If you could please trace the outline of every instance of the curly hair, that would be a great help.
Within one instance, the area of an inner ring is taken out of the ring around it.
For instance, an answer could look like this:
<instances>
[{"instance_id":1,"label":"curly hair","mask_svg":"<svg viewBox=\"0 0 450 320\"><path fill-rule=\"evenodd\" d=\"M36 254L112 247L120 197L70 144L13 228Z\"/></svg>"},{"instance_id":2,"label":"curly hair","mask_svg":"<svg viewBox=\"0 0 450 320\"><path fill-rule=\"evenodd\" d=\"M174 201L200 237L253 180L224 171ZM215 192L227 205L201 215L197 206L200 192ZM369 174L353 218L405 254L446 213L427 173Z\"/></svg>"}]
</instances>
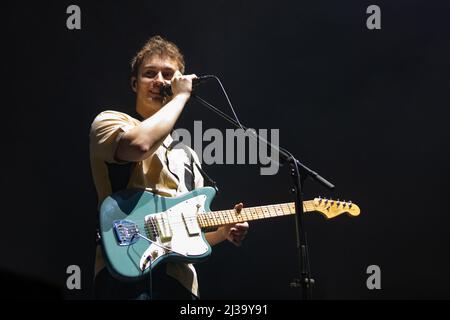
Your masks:
<instances>
[{"instance_id":1,"label":"curly hair","mask_svg":"<svg viewBox=\"0 0 450 320\"><path fill-rule=\"evenodd\" d=\"M185 69L185 65L184 58L178 47L174 43L169 41L158 35L157 35L150 38L138 52L131 61L132 76L137 76L140 65L149 57L155 54L161 56L165 56L175 60L181 73L184 74Z\"/></svg>"}]
</instances>

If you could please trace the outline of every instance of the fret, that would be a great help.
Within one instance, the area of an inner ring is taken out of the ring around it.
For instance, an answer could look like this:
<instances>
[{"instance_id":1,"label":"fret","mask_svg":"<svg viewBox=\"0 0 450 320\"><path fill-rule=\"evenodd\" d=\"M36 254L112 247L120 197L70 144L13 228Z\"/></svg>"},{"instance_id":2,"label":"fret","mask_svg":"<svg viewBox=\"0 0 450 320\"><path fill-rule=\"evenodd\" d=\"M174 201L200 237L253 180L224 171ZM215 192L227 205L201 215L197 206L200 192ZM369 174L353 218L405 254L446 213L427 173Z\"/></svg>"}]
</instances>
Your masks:
<instances>
[{"instance_id":1,"label":"fret","mask_svg":"<svg viewBox=\"0 0 450 320\"><path fill-rule=\"evenodd\" d=\"M248 220L252 220L253 218L250 208L243 208L243 211L242 209L241 213L243 216L244 217Z\"/></svg>"},{"instance_id":2,"label":"fret","mask_svg":"<svg viewBox=\"0 0 450 320\"><path fill-rule=\"evenodd\" d=\"M239 222L247 221L252 220L252 216L248 213L250 213L248 208L243 208L240 213L237 217L239 220Z\"/></svg>"},{"instance_id":3,"label":"fret","mask_svg":"<svg viewBox=\"0 0 450 320\"><path fill-rule=\"evenodd\" d=\"M203 215L198 215L197 217L197 221L200 226L204 226L205 224L203 221Z\"/></svg>"},{"instance_id":4,"label":"fret","mask_svg":"<svg viewBox=\"0 0 450 320\"><path fill-rule=\"evenodd\" d=\"M241 212L241 215L242 219L246 220L247 221L252 220L250 213L249 215L249 210L247 208L243 208Z\"/></svg>"},{"instance_id":5,"label":"fret","mask_svg":"<svg viewBox=\"0 0 450 320\"><path fill-rule=\"evenodd\" d=\"M269 214L268 208L266 207L262 207L263 214L264 216L268 216Z\"/></svg>"},{"instance_id":6,"label":"fret","mask_svg":"<svg viewBox=\"0 0 450 320\"><path fill-rule=\"evenodd\" d=\"M240 222L248 221L249 219L248 212L243 208L240 213L239 215L236 215L236 219Z\"/></svg>"},{"instance_id":7,"label":"fret","mask_svg":"<svg viewBox=\"0 0 450 320\"><path fill-rule=\"evenodd\" d=\"M246 220L253 220L253 216L251 211L250 208L244 208L242 212L244 218L245 216Z\"/></svg>"},{"instance_id":8,"label":"fret","mask_svg":"<svg viewBox=\"0 0 450 320\"><path fill-rule=\"evenodd\" d=\"M224 214L226 224L228 224L235 223L236 219L235 214L235 210L228 210L224 211L225 215Z\"/></svg>"},{"instance_id":9,"label":"fret","mask_svg":"<svg viewBox=\"0 0 450 320\"><path fill-rule=\"evenodd\" d=\"M204 214L200 214L197 216L197 220L199 221L200 226L205 227L207 227L206 218Z\"/></svg>"},{"instance_id":10,"label":"fret","mask_svg":"<svg viewBox=\"0 0 450 320\"><path fill-rule=\"evenodd\" d=\"M263 215L266 217L270 217L270 208L269 206L265 206L261 209L263 210Z\"/></svg>"},{"instance_id":11,"label":"fret","mask_svg":"<svg viewBox=\"0 0 450 320\"><path fill-rule=\"evenodd\" d=\"M284 214L283 210L281 206L282 205L275 205L275 208L278 216L283 216Z\"/></svg>"},{"instance_id":12,"label":"fret","mask_svg":"<svg viewBox=\"0 0 450 320\"><path fill-rule=\"evenodd\" d=\"M235 210L228 210L226 211L227 215L227 224L236 223L238 218L237 218L235 214Z\"/></svg>"},{"instance_id":13,"label":"fret","mask_svg":"<svg viewBox=\"0 0 450 320\"><path fill-rule=\"evenodd\" d=\"M212 213L213 220L215 225L219 225L221 224L219 218L219 213L220 212L216 211Z\"/></svg>"},{"instance_id":14,"label":"fret","mask_svg":"<svg viewBox=\"0 0 450 320\"><path fill-rule=\"evenodd\" d=\"M208 216L209 225L210 227L215 226L215 221L212 213L208 213L207 217Z\"/></svg>"},{"instance_id":15,"label":"fret","mask_svg":"<svg viewBox=\"0 0 450 320\"><path fill-rule=\"evenodd\" d=\"M278 205L272 205L273 210L274 212L273 217L281 216L280 215L280 214L279 210Z\"/></svg>"},{"instance_id":16,"label":"fret","mask_svg":"<svg viewBox=\"0 0 450 320\"><path fill-rule=\"evenodd\" d=\"M230 221L232 220L232 216L230 215L229 210L223 210L225 211L221 211L221 215L223 223L225 224L229 224L231 223Z\"/></svg>"},{"instance_id":17,"label":"fret","mask_svg":"<svg viewBox=\"0 0 450 320\"><path fill-rule=\"evenodd\" d=\"M223 224L227 224L225 220L225 219L224 215L225 211L218 211L218 219L219 223Z\"/></svg>"},{"instance_id":18,"label":"fret","mask_svg":"<svg viewBox=\"0 0 450 320\"><path fill-rule=\"evenodd\" d=\"M204 227L209 227L209 223L208 216L207 214L199 214L198 216L201 220L202 221L201 226Z\"/></svg>"},{"instance_id":19,"label":"fret","mask_svg":"<svg viewBox=\"0 0 450 320\"><path fill-rule=\"evenodd\" d=\"M256 207L256 211L259 217L260 216L264 216L264 214L262 208L263 207Z\"/></svg>"},{"instance_id":20,"label":"fret","mask_svg":"<svg viewBox=\"0 0 450 320\"><path fill-rule=\"evenodd\" d=\"M288 215L292 213L288 204L284 204L282 205L283 209L285 215Z\"/></svg>"},{"instance_id":21,"label":"fret","mask_svg":"<svg viewBox=\"0 0 450 320\"><path fill-rule=\"evenodd\" d=\"M224 219L222 217L222 212L224 211L221 211L217 212L217 220L220 225L221 225L225 224Z\"/></svg>"},{"instance_id":22,"label":"fret","mask_svg":"<svg viewBox=\"0 0 450 320\"><path fill-rule=\"evenodd\" d=\"M259 213L256 209L256 207L254 207L253 206L252 211L254 215L255 219L262 219L264 218L264 214Z\"/></svg>"},{"instance_id":23,"label":"fret","mask_svg":"<svg viewBox=\"0 0 450 320\"><path fill-rule=\"evenodd\" d=\"M268 212L269 210L270 217L272 217L276 216L276 212L274 207L271 205L268 206Z\"/></svg>"},{"instance_id":24,"label":"fret","mask_svg":"<svg viewBox=\"0 0 450 320\"><path fill-rule=\"evenodd\" d=\"M226 216L226 224L236 223L236 217L234 215L234 210L225 210L224 212Z\"/></svg>"},{"instance_id":25,"label":"fret","mask_svg":"<svg viewBox=\"0 0 450 320\"><path fill-rule=\"evenodd\" d=\"M255 209L255 207L250 207L249 210L251 213L252 218L254 219L258 219L259 217Z\"/></svg>"},{"instance_id":26,"label":"fret","mask_svg":"<svg viewBox=\"0 0 450 320\"><path fill-rule=\"evenodd\" d=\"M275 217L278 216L277 209L276 211L276 206L274 205L270 205L271 209L271 217Z\"/></svg>"}]
</instances>

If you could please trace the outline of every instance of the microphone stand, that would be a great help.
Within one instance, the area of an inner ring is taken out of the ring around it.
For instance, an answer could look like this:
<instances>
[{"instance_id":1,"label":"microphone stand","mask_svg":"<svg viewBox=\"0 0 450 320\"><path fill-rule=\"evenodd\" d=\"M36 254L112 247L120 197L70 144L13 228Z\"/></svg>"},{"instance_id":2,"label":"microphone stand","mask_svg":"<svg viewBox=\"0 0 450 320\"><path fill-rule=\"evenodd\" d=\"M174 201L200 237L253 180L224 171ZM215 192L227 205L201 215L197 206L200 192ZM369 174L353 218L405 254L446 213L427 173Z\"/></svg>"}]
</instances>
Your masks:
<instances>
[{"instance_id":1,"label":"microphone stand","mask_svg":"<svg viewBox=\"0 0 450 320\"><path fill-rule=\"evenodd\" d=\"M296 196L295 204L296 212L295 218L296 220L296 226L297 246L299 262L299 278L294 278L290 285L291 288L301 288L301 294L302 300L308 300L312 298L312 286L315 281L311 277L308 246L306 234L303 223L303 192L302 188L306 178L309 177L331 190L335 188L335 186L317 173L304 165L298 160L288 151L280 147L275 146L260 136L255 131L250 130L257 139L264 142L273 150L279 153L281 158L284 163L288 163L290 167L290 173L293 182L293 186L291 190ZM232 118L194 93L190 95L200 103L220 116L238 128L242 128L244 130L248 129L243 126Z\"/></svg>"}]
</instances>

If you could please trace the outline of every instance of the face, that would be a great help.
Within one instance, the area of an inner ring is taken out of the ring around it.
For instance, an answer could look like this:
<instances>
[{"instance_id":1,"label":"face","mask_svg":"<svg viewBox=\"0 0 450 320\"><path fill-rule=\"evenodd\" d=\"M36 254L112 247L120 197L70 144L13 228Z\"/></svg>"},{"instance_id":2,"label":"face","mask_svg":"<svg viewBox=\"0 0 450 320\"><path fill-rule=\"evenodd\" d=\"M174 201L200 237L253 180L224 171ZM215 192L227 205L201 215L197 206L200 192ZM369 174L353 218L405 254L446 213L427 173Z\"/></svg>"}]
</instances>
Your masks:
<instances>
[{"instance_id":1,"label":"face","mask_svg":"<svg viewBox=\"0 0 450 320\"><path fill-rule=\"evenodd\" d=\"M137 78L133 77L132 80L132 87L136 94L136 109L139 114L145 118L152 116L155 113L167 102L160 96L160 88L165 84L169 84L176 71L178 71L178 65L176 60L166 57L162 57L158 55L152 55L143 62L139 68Z\"/></svg>"}]
</instances>

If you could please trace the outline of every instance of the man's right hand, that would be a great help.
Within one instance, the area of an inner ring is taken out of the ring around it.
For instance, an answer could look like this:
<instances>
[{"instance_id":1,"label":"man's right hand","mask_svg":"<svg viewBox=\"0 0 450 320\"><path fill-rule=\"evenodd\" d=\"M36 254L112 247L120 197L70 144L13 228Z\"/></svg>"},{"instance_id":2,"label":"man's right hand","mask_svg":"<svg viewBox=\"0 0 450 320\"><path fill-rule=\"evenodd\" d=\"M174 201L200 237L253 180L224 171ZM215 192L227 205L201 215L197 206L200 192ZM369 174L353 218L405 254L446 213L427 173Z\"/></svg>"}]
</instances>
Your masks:
<instances>
[{"instance_id":1,"label":"man's right hand","mask_svg":"<svg viewBox=\"0 0 450 320\"><path fill-rule=\"evenodd\" d=\"M174 98L176 96L185 96L188 98L190 97L192 90L192 80L197 78L198 77L194 74L188 75L183 75L177 70L174 75L171 81L171 85Z\"/></svg>"}]
</instances>

